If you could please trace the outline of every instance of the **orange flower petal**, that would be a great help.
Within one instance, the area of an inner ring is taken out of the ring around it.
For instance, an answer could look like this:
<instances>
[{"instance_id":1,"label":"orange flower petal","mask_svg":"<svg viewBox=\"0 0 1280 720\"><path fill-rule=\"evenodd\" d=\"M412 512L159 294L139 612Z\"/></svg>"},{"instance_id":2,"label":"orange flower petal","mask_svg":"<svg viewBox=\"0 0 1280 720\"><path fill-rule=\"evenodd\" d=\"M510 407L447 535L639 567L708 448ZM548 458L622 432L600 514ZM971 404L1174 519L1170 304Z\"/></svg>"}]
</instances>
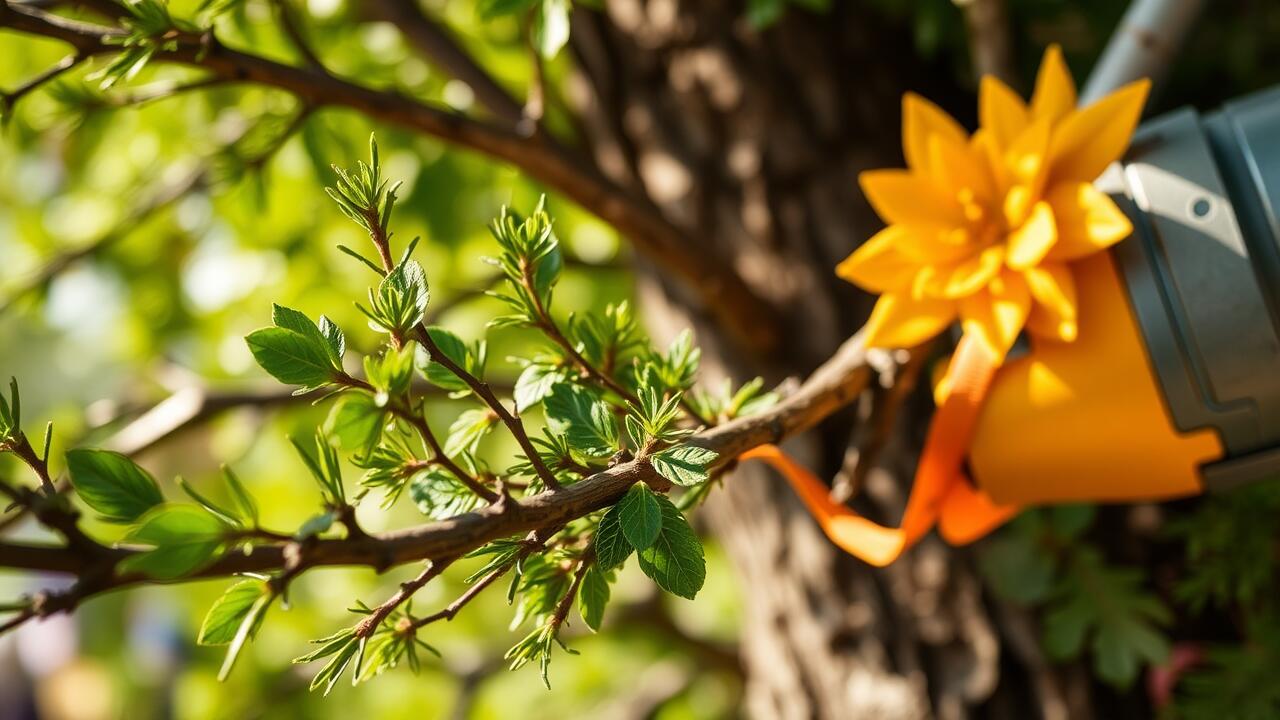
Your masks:
<instances>
[{"instance_id":1,"label":"orange flower petal","mask_svg":"<svg viewBox=\"0 0 1280 720\"><path fill-rule=\"evenodd\" d=\"M938 134L930 138L929 147L931 162L934 169L932 174L949 190L959 197L969 195L967 214L971 210L979 210L993 196L994 188L987 170L985 158L971 149L967 142L957 144L943 138ZM967 216L971 222L981 220L981 217Z\"/></svg>"},{"instance_id":2,"label":"orange flower petal","mask_svg":"<svg viewBox=\"0 0 1280 720\"><path fill-rule=\"evenodd\" d=\"M946 299L956 299L970 295L982 289L998 274L1004 262L1005 250L1002 246L993 246L964 261L950 266L930 266L923 269L916 278L915 287L919 296Z\"/></svg>"},{"instance_id":3,"label":"orange flower petal","mask_svg":"<svg viewBox=\"0 0 1280 720\"><path fill-rule=\"evenodd\" d=\"M873 236L837 266L836 272L838 276L870 292L879 293L909 288L921 265L904 255L899 248L899 239L907 230L901 225L891 225Z\"/></svg>"},{"instance_id":4,"label":"orange flower petal","mask_svg":"<svg viewBox=\"0 0 1280 720\"><path fill-rule=\"evenodd\" d=\"M1128 146L1138 121L1150 87L1150 80L1142 79L1126 86L1084 109L1073 112L1063 119L1054 132L1050 153L1051 178L1054 183L1065 181L1092 182L1113 162L1119 159Z\"/></svg>"},{"instance_id":5,"label":"orange flower petal","mask_svg":"<svg viewBox=\"0 0 1280 720\"><path fill-rule=\"evenodd\" d=\"M926 175L933 174L930 147L931 138L935 137L949 145L965 147L968 138L967 134L958 123L936 105L917 94L908 92L903 97L903 133L904 153L909 167L918 173Z\"/></svg>"},{"instance_id":6,"label":"orange flower petal","mask_svg":"<svg viewBox=\"0 0 1280 720\"><path fill-rule=\"evenodd\" d=\"M895 226L902 231L895 237L896 248L920 265L957 262L973 255L976 246L969 232L962 228L945 228L937 226L899 224Z\"/></svg>"},{"instance_id":7,"label":"orange flower petal","mask_svg":"<svg viewBox=\"0 0 1280 720\"><path fill-rule=\"evenodd\" d=\"M963 214L959 204L928 177L915 174L905 170L889 169L862 172L859 177L859 183L872 206L884 221L890 224L903 223L908 224L953 226L962 223Z\"/></svg>"},{"instance_id":8,"label":"orange flower petal","mask_svg":"<svg viewBox=\"0 0 1280 720\"><path fill-rule=\"evenodd\" d=\"M990 133L997 148L1001 150L1009 148L1030 122L1029 110L1021 98L1005 84L993 76L985 76L980 80L979 109L980 123L982 128Z\"/></svg>"},{"instance_id":9,"label":"orange flower petal","mask_svg":"<svg viewBox=\"0 0 1280 720\"><path fill-rule=\"evenodd\" d=\"M1132 224L1111 198L1090 183L1065 183L1054 186L1046 197L1057 223L1058 241L1049 252L1047 259L1055 261L1073 260L1107 248L1132 234Z\"/></svg>"},{"instance_id":10,"label":"orange flower petal","mask_svg":"<svg viewBox=\"0 0 1280 720\"><path fill-rule=\"evenodd\" d=\"M1009 267L1018 270L1024 270L1039 263L1047 254L1057 240L1057 230L1053 212L1048 202L1042 201L1034 205L1026 221L1009 235L1007 260Z\"/></svg>"},{"instance_id":11,"label":"orange flower petal","mask_svg":"<svg viewBox=\"0 0 1280 720\"><path fill-rule=\"evenodd\" d=\"M867 347L896 348L908 348L913 347L935 336L949 325L956 318L956 306L954 302L942 300L916 300L905 294L895 293L884 293L878 300L865 328Z\"/></svg>"},{"instance_id":12,"label":"orange flower petal","mask_svg":"<svg viewBox=\"0 0 1280 720\"><path fill-rule=\"evenodd\" d=\"M1077 100L1074 82L1064 61L1060 47L1055 44L1047 48L1038 73L1031 106L1031 116L1036 119L1046 119L1052 122L1058 122L1075 108Z\"/></svg>"},{"instance_id":13,"label":"orange flower petal","mask_svg":"<svg viewBox=\"0 0 1280 720\"><path fill-rule=\"evenodd\" d=\"M1077 335L1077 300L1074 279L1068 266L1063 263L1051 263L1029 269L1024 274L1030 293L1035 302L1027 321L1027 330L1036 336L1070 342L1074 341Z\"/></svg>"},{"instance_id":14,"label":"orange flower petal","mask_svg":"<svg viewBox=\"0 0 1280 720\"><path fill-rule=\"evenodd\" d=\"M1030 310L1031 298L1026 282L1020 274L1006 269L985 289L959 301L959 310L965 334L970 334L987 344L987 348L1002 358L1007 354L1025 323Z\"/></svg>"}]
</instances>

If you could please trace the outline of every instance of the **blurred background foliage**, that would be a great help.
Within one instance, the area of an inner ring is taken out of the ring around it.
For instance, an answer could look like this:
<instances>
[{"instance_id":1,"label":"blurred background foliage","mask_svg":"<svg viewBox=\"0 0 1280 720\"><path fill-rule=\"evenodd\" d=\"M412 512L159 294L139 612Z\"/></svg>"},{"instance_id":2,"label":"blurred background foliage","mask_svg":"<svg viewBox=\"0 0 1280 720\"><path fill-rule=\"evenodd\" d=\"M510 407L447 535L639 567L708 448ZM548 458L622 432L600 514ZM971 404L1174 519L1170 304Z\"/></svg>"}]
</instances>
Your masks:
<instances>
[{"instance_id":1,"label":"blurred background foliage","mask_svg":"<svg viewBox=\"0 0 1280 720\"><path fill-rule=\"evenodd\" d=\"M450 308L436 320L468 339L479 337L498 306L473 294L493 273L478 257L495 251L485 226L504 202L528 209L545 190L510 168L336 109L307 113L285 94L248 86L218 85L141 103L141 97L198 79L199 72L159 65L106 92L84 78L105 62L100 59L27 96L5 117L0 154L0 369L22 379L29 417L56 421L55 457L70 446L104 442L142 410L187 385L218 390L273 387L252 361L241 337L268 322L271 301L335 318L359 351L376 343L351 301L361 297L371 278L334 245L363 246L364 239L323 194L331 163L351 164L376 129L388 177L405 181L394 225L401 240L422 235L418 256L429 273L434 303ZM333 570L309 573L294 587L291 610L274 613L225 686L214 681L222 651L193 645L200 620L226 580L113 595L0 640L0 717L20 717L37 705L52 718L367 717L612 717L651 686L675 687L662 718L709 718L735 715L741 678L732 657L739 593L725 559L710 546L708 584L696 602L655 600L650 582L624 577L603 634L573 643L583 655L558 657L548 694L534 672L501 673L501 653L515 639L502 630L502 594L489 594L451 623L432 627L431 641L445 653L416 676L401 670L357 691L341 686L327 699L305 691L309 673L288 663L314 638L348 622L353 599L378 599L404 574ZM1229 562L1249 551L1274 560L1280 490L1263 488L1178 509L1184 518L1143 552L1124 558L1149 589L1176 582L1183 635L1251 637L1249 644L1213 652L1208 672L1189 685L1188 713L1195 715L1197 694L1216 694L1251 668L1265 678L1280 650L1272 565ZM294 528L311 513L307 482L285 436L315 427L324 411L297 404L284 410L236 410L144 453L139 460L166 483L179 474L206 488L222 463L232 464L261 500L265 524ZM1280 80L1280 4L1234 0L1214 3L1187 43L1154 110L1190 103L1205 108ZM355 0L305 0L307 34L332 71L466 112L474 109L470 87L441 75L412 53L394 25L366 20ZM1061 601L1063 573L1095 571L1100 557L1062 556L1060 542L1103 532L1107 523L1131 522L1133 509L1084 509L1026 517L991 543L983 558L996 592L1027 606ZM1015 0L1009 4L1015 48L1026 86L1046 42L1061 42L1077 78L1083 78L1124 8L1112 0ZM628 248L610 228L553 195L550 202L572 262L560 284L558 307L597 308L632 296ZM532 70L514 18L481 21L471 1L423 0L498 79L520 97ZM934 58L971 89L962 15L951 0L872 1L887 16L914 29L915 52ZM223 43L289 62L301 62L265 0L247 0L217 23ZM0 88L13 89L67 55L64 45L0 31ZM570 61L565 54L548 64L550 128L567 137L575 131L562 99ZM527 340L499 330L491 335L490 380L513 380L519 368L505 358L531 353ZM766 23L782 12L822 12L823 2L750 1L742 22ZM386 513L365 502L360 521L373 530L416 522L407 502ZM194 190L138 223L130 215L159 192L188 182L198 176ZM463 562L419 600L440 603L455 595L471 566ZM15 298L52 259L82 252L61 273ZM14 597L50 580L4 576L0 595ZM1158 574L1189 551L1194 577L1170 580ZM449 423L457 409L442 401L433 405L432 423ZM178 18L196 14L196 0L174 0ZM1162 635L1144 640L1158 656L1170 641ZM1133 590L1134 583L1103 567L1103 577ZM973 102L947 109L971 116ZM1169 620L1164 605L1148 619Z\"/></svg>"}]
</instances>

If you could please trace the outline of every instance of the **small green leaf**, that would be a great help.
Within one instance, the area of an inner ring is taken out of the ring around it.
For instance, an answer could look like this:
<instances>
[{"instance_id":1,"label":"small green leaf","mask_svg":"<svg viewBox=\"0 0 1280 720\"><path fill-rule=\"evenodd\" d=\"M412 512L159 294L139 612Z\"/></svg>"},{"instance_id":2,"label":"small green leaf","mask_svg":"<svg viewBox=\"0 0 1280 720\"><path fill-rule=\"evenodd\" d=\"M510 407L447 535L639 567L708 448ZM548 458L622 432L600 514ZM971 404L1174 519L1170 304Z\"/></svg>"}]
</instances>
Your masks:
<instances>
[{"instance_id":1,"label":"small green leaf","mask_svg":"<svg viewBox=\"0 0 1280 720\"><path fill-rule=\"evenodd\" d=\"M116 523L131 523L147 511L164 501L156 481L147 473L122 454L103 450L78 449L67 452L67 462L72 484L83 501L106 521Z\"/></svg>"},{"instance_id":2,"label":"small green leaf","mask_svg":"<svg viewBox=\"0 0 1280 720\"><path fill-rule=\"evenodd\" d=\"M622 533L633 547L638 550L643 550L651 546L662 530L663 516L656 495L643 483L635 483L618 504Z\"/></svg>"},{"instance_id":3,"label":"small green leaf","mask_svg":"<svg viewBox=\"0 0 1280 720\"><path fill-rule=\"evenodd\" d=\"M160 580L171 580L191 574L213 560L222 546L229 526L216 516L190 505L162 505L152 509L139 520L139 524L125 536L126 542L152 545L155 549L125 558L118 566L121 572L139 572Z\"/></svg>"},{"instance_id":4,"label":"small green leaf","mask_svg":"<svg viewBox=\"0 0 1280 720\"><path fill-rule=\"evenodd\" d=\"M522 413L543 401L552 391L557 384L565 381L564 371L556 366L539 363L530 363L522 372L515 383L514 394L517 409Z\"/></svg>"},{"instance_id":5,"label":"small green leaf","mask_svg":"<svg viewBox=\"0 0 1280 720\"><path fill-rule=\"evenodd\" d=\"M710 449L693 445L684 445L668 448L652 455L649 459L657 474L678 485L691 486L699 484L709 479L708 467L718 458L718 453Z\"/></svg>"},{"instance_id":6,"label":"small green leaf","mask_svg":"<svg viewBox=\"0 0 1280 720\"><path fill-rule=\"evenodd\" d=\"M330 412L325 428L327 434L336 438L342 447L362 455L367 455L378 445L386 419L386 409L378 406L373 396L363 392L349 392L336 403Z\"/></svg>"},{"instance_id":7,"label":"small green leaf","mask_svg":"<svg viewBox=\"0 0 1280 720\"><path fill-rule=\"evenodd\" d=\"M277 327L293 331L305 337L309 342L323 347L332 352L330 341L316 324L303 313L297 310L273 303L272 314L272 322ZM335 366L340 368L340 356Z\"/></svg>"},{"instance_id":8,"label":"small green leaf","mask_svg":"<svg viewBox=\"0 0 1280 720\"><path fill-rule=\"evenodd\" d=\"M326 316L322 315L319 320L318 327L324 339L331 358L336 368L341 369L343 365L343 358L345 354L346 345L345 336L341 328Z\"/></svg>"},{"instance_id":9,"label":"small green leaf","mask_svg":"<svg viewBox=\"0 0 1280 720\"><path fill-rule=\"evenodd\" d=\"M321 386L331 381L335 374L329 354L327 343L323 339L319 341L292 330L275 327L257 330L247 336L246 341L256 361L263 369L282 383L312 388Z\"/></svg>"},{"instance_id":10,"label":"small green leaf","mask_svg":"<svg viewBox=\"0 0 1280 720\"><path fill-rule=\"evenodd\" d=\"M610 597L609 579L606 572L601 571L597 565L593 565L587 571L583 578L578 598L580 612L585 624L594 632L598 632L601 626L605 609Z\"/></svg>"},{"instance_id":11,"label":"small green leaf","mask_svg":"<svg viewBox=\"0 0 1280 720\"><path fill-rule=\"evenodd\" d=\"M623 564L633 551L633 547L622 532L622 524L620 519L621 511L619 505L615 505L603 516L596 531L594 540L597 556L597 565L604 570L611 570Z\"/></svg>"},{"instance_id":12,"label":"small green leaf","mask_svg":"<svg viewBox=\"0 0 1280 720\"><path fill-rule=\"evenodd\" d=\"M693 599L705 581L706 570L703 549L700 541L681 513L665 495L655 495L662 512L662 530L652 545L638 553L640 568L663 589L681 597Z\"/></svg>"},{"instance_id":13,"label":"small green leaf","mask_svg":"<svg viewBox=\"0 0 1280 720\"><path fill-rule=\"evenodd\" d=\"M543 401L548 423L556 431L566 434L572 448L590 457L609 457L619 449L619 437L616 419L609 405L584 387L560 382Z\"/></svg>"},{"instance_id":14,"label":"small green leaf","mask_svg":"<svg viewBox=\"0 0 1280 720\"><path fill-rule=\"evenodd\" d=\"M201 645L211 646L228 644L233 641L243 621L258 600L271 591L262 580L251 579L239 582L231 586L212 605L206 615L199 632L197 642Z\"/></svg>"},{"instance_id":15,"label":"small green leaf","mask_svg":"<svg viewBox=\"0 0 1280 720\"><path fill-rule=\"evenodd\" d=\"M416 473L410 481L409 489L411 498L423 514L435 520L444 520L473 510L483 503L482 499L442 468L432 467Z\"/></svg>"},{"instance_id":16,"label":"small green leaf","mask_svg":"<svg viewBox=\"0 0 1280 720\"><path fill-rule=\"evenodd\" d=\"M327 531L333 524L335 520L335 515L331 512L325 512L312 517L302 524L294 535L296 539L301 540L321 534Z\"/></svg>"},{"instance_id":17,"label":"small green leaf","mask_svg":"<svg viewBox=\"0 0 1280 720\"><path fill-rule=\"evenodd\" d=\"M251 525L256 527L259 520L259 512L256 502L235 473L228 466L223 466L222 470L229 492L242 516L249 519Z\"/></svg>"},{"instance_id":18,"label":"small green leaf","mask_svg":"<svg viewBox=\"0 0 1280 720\"><path fill-rule=\"evenodd\" d=\"M261 625L268 609L275 597L275 593L266 593L258 597L247 613L243 617L235 634L229 645L218 675L219 682L225 681L245 644L254 636Z\"/></svg>"},{"instance_id":19,"label":"small green leaf","mask_svg":"<svg viewBox=\"0 0 1280 720\"><path fill-rule=\"evenodd\" d=\"M482 438L497 424L498 419L492 411L486 408L476 408L462 412L451 426L443 449L446 455L453 457L463 453L474 454Z\"/></svg>"},{"instance_id":20,"label":"small green leaf","mask_svg":"<svg viewBox=\"0 0 1280 720\"><path fill-rule=\"evenodd\" d=\"M469 388L467 384L438 362L434 361L426 350L420 347L416 359L417 368L429 383L452 392L467 392ZM439 327L432 327L427 330L432 341L438 349L458 366L469 371L473 369L474 357L463 340L454 333Z\"/></svg>"}]
</instances>

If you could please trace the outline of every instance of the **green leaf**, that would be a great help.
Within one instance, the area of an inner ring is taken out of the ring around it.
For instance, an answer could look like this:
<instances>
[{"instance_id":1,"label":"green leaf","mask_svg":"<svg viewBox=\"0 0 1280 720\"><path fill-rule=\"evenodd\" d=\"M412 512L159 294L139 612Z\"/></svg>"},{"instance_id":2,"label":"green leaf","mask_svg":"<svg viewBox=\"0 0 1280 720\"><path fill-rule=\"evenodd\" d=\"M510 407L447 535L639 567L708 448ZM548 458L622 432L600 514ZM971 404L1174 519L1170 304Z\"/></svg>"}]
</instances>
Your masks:
<instances>
[{"instance_id":1,"label":"green leaf","mask_svg":"<svg viewBox=\"0 0 1280 720\"><path fill-rule=\"evenodd\" d=\"M240 525L243 519L234 511L220 506L202 494L193 486L179 476L175 481L183 491L194 501L206 511L232 525Z\"/></svg>"},{"instance_id":2,"label":"green leaf","mask_svg":"<svg viewBox=\"0 0 1280 720\"><path fill-rule=\"evenodd\" d=\"M250 520L250 524L256 527L259 520L259 512L256 502L240 480L229 467L223 465L222 470L229 492L242 516Z\"/></svg>"},{"instance_id":3,"label":"green leaf","mask_svg":"<svg viewBox=\"0 0 1280 720\"><path fill-rule=\"evenodd\" d=\"M229 645L218 675L219 682L225 681L235 664L241 651L247 642L254 636L261 625L268 609L275 597L275 593L266 593L258 597L247 613L243 617L235 634Z\"/></svg>"},{"instance_id":4,"label":"green leaf","mask_svg":"<svg viewBox=\"0 0 1280 720\"><path fill-rule=\"evenodd\" d=\"M272 305L272 322L277 327L293 331L305 337L309 342L325 348L331 351L330 342L314 321L298 310L276 304Z\"/></svg>"},{"instance_id":5,"label":"green leaf","mask_svg":"<svg viewBox=\"0 0 1280 720\"><path fill-rule=\"evenodd\" d=\"M263 369L282 383L312 388L321 386L333 380L335 372L330 359L327 343L288 329L275 327L257 330L247 336L246 341L256 361Z\"/></svg>"},{"instance_id":6,"label":"green leaf","mask_svg":"<svg viewBox=\"0 0 1280 720\"><path fill-rule=\"evenodd\" d=\"M473 369L474 357L463 340L454 333L439 327L430 327L427 332L438 350L460 367L469 371ZM416 359L417 368L429 383L452 392L469 392L467 384L438 362L432 360L426 350L420 347Z\"/></svg>"},{"instance_id":7,"label":"green leaf","mask_svg":"<svg viewBox=\"0 0 1280 720\"><path fill-rule=\"evenodd\" d=\"M251 579L239 582L231 586L212 605L206 615L199 632L197 642L201 645L211 646L228 644L232 642L245 618L259 599L270 592L266 583L260 580Z\"/></svg>"},{"instance_id":8,"label":"green leaf","mask_svg":"<svg viewBox=\"0 0 1280 720\"><path fill-rule=\"evenodd\" d=\"M310 518L301 525L295 534L296 539L301 540L321 534L327 531L333 524L335 520L335 515L331 512L325 512Z\"/></svg>"},{"instance_id":9,"label":"green leaf","mask_svg":"<svg viewBox=\"0 0 1280 720\"><path fill-rule=\"evenodd\" d=\"M492 411L486 408L477 408L462 412L451 426L443 449L446 455L452 457L464 453L474 454L482 438L497 424L498 419Z\"/></svg>"},{"instance_id":10,"label":"green leaf","mask_svg":"<svg viewBox=\"0 0 1280 720\"><path fill-rule=\"evenodd\" d=\"M544 59L553 59L568 42L570 33L570 0L542 0L540 12L535 18L533 33L535 46Z\"/></svg>"},{"instance_id":11,"label":"green leaf","mask_svg":"<svg viewBox=\"0 0 1280 720\"><path fill-rule=\"evenodd\" d=\"M718 457L718 453L710 449L693 445L683 445L665 449L648 457L657 474L678 485L685 486L697 485L709 479L709 467Z\"/></svg>"},{"instance_id":12,"label":"green leaf","mask_svg":"<svg viewBox=\"0 0 1280 720\"><path fill-rule=\"evenodd\" d=\"M665 495L655 495L662 512L662 522L661 531L652 545L638 553L640 568L663 589L681 597L693 599L704 583L706 574L705 559L701 543L681 513Z\"/></svg>"},{"instance_id":13,"label":"green leaf","mask_svg":"<svg viewBox=\"0 0 1280 720\"><path fill-rule=\"evenodd\" d=\"M663 515L656 496L644 483L635 483L618 503L619 518L623 535L635 550L644 550L652 545L662 530Z\"/></svg>"},{"instance_id":14,"label":"green leaf","mask_svg":"<svg viewBox=\"0 0 1280 720\"><path fill-rule=\"evenodd\" d=\"M444 469L437 467L431 467L415 474L410 481L409 489L411 498L422 513L435 520L443 520L472 511L483 503L483 499L476 495Z\"/></svg>"},{"instance_id":15,"label":"green leaf","mask_svg":"<svg viewBox=\"0 0 1280 720\"><path fill-rule=\"evenodd\" d=\"M598 632L601 626L605 609L610 597L609 579L606 572L600 570L597 565L593 565L587 571L582 580L578 598L580 612L585 624L594 632Z\"/></svg>"},{"instance_id":16,"label":"green leaf","mask_svg":"<svg viewBox=\"0 0 1280 720\"><path fill-rule=\"evenodd\" d=\"M1157 597L1143 590L1144 573L1135 569L1109 567L1096 549L1084 547L1073 550L1067 573L1057 589L1057 598L1045 613L1044 638L1046 651L1055 658L1070 658L1079 654L1087 638L1091 638L1094 669L1101 678L1116 686L1125 687L1132 683L1143 664L1163 663L1169 649L1168 641L1156 631L1155 626L1167 624L1172 617Z\"/></svg>"},{"instance_id":17,"label":"green leaf","mask_svg":"<svg viewBox=\"0 0 1280 720\"><path fill-rule=\"evenodd\" d=\"M67 452L67 462L72 484L83 501L107 522L128 523L135 521L147 511L163 502L163 498L156 482L147 472L119 453L103 450L78 449Z\"/></svg>"},{"instance_id":18,"label":"green leaf","mask_svg":"<svg viewBox=\"0 0 1280 720\"><path fill-rule=\"evenodd\" d=\"M566 383L556 385L544 401L544 409L549 423L553 430L566 434L572 448L590 457L609 457L619 449L619 438L616 420L609 405L585 388Z\"/></svg>"},{"instance_id":19,"label":"green leaf","mask_svg":"<svg viewBox=\"0 0 1280 720\"><path fill-rule=\"evenodd\" d=\"M386 410L378 406L373 396L363 392L349 392L333 406L325 426L326 433L336 438L342 447L362 455L367 455L378 445L386 419Z\"/></svg>"},{"instance_id":20,"label":"green leaf","mask_svg":"<svg viewBox=\"0 0 1280 720\"><path fill-rule=\"evenodd\" d=\"M514 397L517 409L522 413L543 401L552 391L557 384L565 382L565 376L563 370L556 366L539 363L530 363L521 373L514 386Z\"/></svg>"},{"instance_id":21,"label":"green leaf","mask_svg":"<svg viewBox=\"0 0 1280 720\"><path fill-rule=\"evenodd\" d=\"M633 547L622 532L622 524L620 518L621 511L619 505L615 505L603 516L597 528L594 541L597 555L597 565L604 570L611 570L623 564L633 551Z\"/></svg>"},{"instance_id":22,"label":"green leaf","mask_svg":"<svg viewBox=\"0 0 1280 720\"><path fill-rule=\"evenodd\" d=\"M160 580L171 580L188 575L206 565L214 559L222 546L229 527L223 520L194 506L186 505L161 505L150 510L126 536L125 541L155 546L153 550L125 558L118 566L121 572L139 572Z\"/></svg>"},{"instance_id":23,"label":"green leaf","mask_svg":"<svg viewBox=\"0 0 1280 720\"><path fill-rule=\"evenodd\" d=\"M345 336L341 328L326 316L322 315L319 320L318 327L325 341L331 358L336 368L341 369L346 347Z\"/></svg>"}]
</instances>

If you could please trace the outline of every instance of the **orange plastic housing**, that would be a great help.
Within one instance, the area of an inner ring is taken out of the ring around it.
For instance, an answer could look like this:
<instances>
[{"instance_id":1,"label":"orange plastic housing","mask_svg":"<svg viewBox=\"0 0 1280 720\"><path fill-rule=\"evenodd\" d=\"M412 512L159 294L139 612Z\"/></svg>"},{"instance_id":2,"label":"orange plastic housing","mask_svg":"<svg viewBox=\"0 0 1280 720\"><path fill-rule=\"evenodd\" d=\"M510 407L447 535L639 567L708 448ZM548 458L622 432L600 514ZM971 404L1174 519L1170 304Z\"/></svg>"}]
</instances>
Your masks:
<instances>
[{"instance_id":1,"label":"orange plastic housing","mask_svg":"<svg viewBox=\"0 0 1280 720\"><path fill-rule=\"evenodd\" d=\"M1123 501L1164 499L1201 493L1200 464L1223 457L1222 445L1214 429L1180 433L1173 426L1151 368L1139 330L1110 253L1100 253L1079 263L1076 274L1080 333L1075 343L1035 342L1029 355L1009 362L997 373L982 411L971 448L970 460L974 481L998 503L1043 504L1078 501Z\"/></svg>"}]
</instances>

